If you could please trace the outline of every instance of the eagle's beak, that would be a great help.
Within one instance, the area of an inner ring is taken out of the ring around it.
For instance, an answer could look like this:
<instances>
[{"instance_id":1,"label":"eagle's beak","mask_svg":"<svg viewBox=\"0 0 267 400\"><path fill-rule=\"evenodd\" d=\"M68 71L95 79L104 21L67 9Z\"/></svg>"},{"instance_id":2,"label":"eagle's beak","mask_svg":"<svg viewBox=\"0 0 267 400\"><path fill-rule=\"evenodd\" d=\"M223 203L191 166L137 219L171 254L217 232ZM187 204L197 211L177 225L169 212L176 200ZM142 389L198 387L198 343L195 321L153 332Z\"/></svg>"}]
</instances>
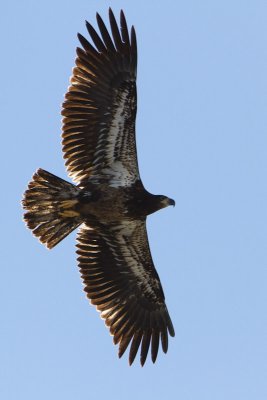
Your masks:
<instances>
[{"instance_id":1,"label":"eagle's beak","mask_svg":"<svg viewBox=\"0 0 267 400\"><path fill-rule=\"evenodd\" d=\"M175 202L174 200L169 198L165 196L164 197L161 201L162 207L163 208L170 206L170 205L175 206Z\"/></svg>"},{"instance_id":2,"label":"eagle's beak","mask_svg":"<svg viewBox=\"0 0 267 400\"><path fill-rule=\"evenodd\" d=\"M169 198L169 205L175 206L175 200Z\"/></svg>"}]
</instances>

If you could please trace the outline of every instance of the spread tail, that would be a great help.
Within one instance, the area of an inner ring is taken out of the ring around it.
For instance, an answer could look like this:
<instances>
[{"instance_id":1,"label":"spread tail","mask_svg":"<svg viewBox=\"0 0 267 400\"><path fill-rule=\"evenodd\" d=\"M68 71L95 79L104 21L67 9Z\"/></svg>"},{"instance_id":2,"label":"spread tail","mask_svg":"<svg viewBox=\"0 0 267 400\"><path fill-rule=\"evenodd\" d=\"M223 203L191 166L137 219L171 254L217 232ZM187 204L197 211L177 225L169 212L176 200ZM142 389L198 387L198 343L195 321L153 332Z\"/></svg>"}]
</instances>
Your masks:
<instances>
[{"instance_id":1,"label":"spread tail","mask_svg":"<svg viewBox=\"0 0 267 400\"><path fill-rule=\"evenodd\" d=\"M68 182L42 169L38 169L34 175L25 192L22 202L23 208L27 210L24 215L24 220L27 226L32 230L34 235L44 244L50 249L56 245L83 222L78 212L75 211L75 206L80 189Z\"/></svg>"}]
</instances>

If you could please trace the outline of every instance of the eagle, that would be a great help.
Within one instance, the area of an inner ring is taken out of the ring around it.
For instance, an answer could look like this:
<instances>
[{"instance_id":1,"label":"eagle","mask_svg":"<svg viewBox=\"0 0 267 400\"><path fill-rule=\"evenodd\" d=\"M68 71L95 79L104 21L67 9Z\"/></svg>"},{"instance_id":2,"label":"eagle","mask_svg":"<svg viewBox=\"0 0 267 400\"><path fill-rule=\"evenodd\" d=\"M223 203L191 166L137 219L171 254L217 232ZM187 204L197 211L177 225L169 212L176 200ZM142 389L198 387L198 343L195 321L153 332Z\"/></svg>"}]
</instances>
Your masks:
<instances>
[{"instance_id":1,"label":"eagle","mask_svg":"<svg viewBox=\"0 0 267 400\"><path fill-rule=\"evenodd\" d=\"M77 238L77 255L78 265L86 294L92 305L96 307L113 337L113 342L119 346L118 356L121 357L129 345L129 363L131 366L140 348L140 364L144 365L150 347L152 363L156 361L160 341L165 354L168 348L168 336L175 336L173 325L166 306L164 294L158 274L154 266L147 237L146 220L147 216L169 205L175 205L174 200L162 195L151 194L145 189L140 177L137 158L135 131L135 123L137 107L136 79L137 73L137 46L135 28L128 29L124 13L120 11L120 23L118 24L111 9L109 9L110 33L98 12L96 16L99 33L86 21L86 27L90 37L90 41L80 34L78 36L81 46L77 48L77 56L67 92L62 107L62 144L66 168L69 176L76 185L66 181L42 169L38 169L33 176L23 197L24 221L38 239L50 249L56 245L71 232L79 227Z\"/></svg>"}]
</instances>

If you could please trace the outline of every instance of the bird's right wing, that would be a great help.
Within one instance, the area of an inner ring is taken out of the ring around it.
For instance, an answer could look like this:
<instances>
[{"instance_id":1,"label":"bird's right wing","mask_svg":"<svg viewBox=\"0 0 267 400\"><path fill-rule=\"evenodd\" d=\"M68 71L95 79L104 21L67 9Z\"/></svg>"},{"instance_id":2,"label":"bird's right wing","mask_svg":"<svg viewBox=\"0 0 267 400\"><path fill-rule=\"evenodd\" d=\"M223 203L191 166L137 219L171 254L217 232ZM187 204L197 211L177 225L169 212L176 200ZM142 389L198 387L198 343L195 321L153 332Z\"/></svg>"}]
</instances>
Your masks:
<instances>
[{"instance_id":1,"label":"bird's right wing","mask_svg":"<svg viewBox=\"0 0 267 400\"><path fill-rule=\"evenodd\" d=\"M146 229L146 224L144 220L135 220L109 224L99 224L95 229L83 224L78 236L77 252L80 270L85 287L85 291L92 304L96 306L114 338L114 344L119 343L119 357L124 353L130 342L129 363L133 362L139 347L141 345L140 357L141 365L145 363L149 347L151 342L151 353L152 361L155 362L158 352L159 340L161 339L163 351L167 353L168 343L168 333L174 337L174 330L165 302L162 288L159 277L154 267L149 248Z\"/></svg>"}]
</instances>

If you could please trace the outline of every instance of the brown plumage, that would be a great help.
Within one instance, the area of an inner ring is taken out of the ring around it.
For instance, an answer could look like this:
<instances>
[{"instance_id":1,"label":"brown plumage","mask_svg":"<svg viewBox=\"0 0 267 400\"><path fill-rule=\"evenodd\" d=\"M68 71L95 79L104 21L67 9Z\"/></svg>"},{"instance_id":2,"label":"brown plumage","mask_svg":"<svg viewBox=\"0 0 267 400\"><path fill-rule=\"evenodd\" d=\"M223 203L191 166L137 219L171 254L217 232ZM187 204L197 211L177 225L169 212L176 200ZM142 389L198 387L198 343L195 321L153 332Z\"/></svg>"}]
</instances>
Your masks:
<instances>
[{"instance_id":1,"label":"brown plumage","mask_svg":"<svg viewBox=\"0 0 267 400\"><path fill-rule=\"evenodd\" d=\"M168 348L168 334L174 337L174 329L166 307L163 290L150 253L146 229L146 216L169 205L174 205L174 201L165 196L153 195L146 191L141 181L138 168L135 137L137 48L135 31L133 27L129 33L123 11L120 13L120 29L110 8L109 13L111 36L101 18L97 13L97 20L100 36L90 24L86 23L93 45L82 36L78 35L82 48L78 48L76 63L62 109L63 121L62 144L67 171L77 186L63 180L41 169L36 172L24 195L23 206L26 210L24 217L26 224L47 248L52 248L73 230L81 225L77 239L78 263L87 296L92 304L97 308L113 336L114 343L119 345L119 358L125 351L130 344L129 360L130 364L134 361L137 352L140 347L140 363L144 365L150 346L152 362L156 361L160 340L165 353Z\"/></svg>"}]
</instances>

